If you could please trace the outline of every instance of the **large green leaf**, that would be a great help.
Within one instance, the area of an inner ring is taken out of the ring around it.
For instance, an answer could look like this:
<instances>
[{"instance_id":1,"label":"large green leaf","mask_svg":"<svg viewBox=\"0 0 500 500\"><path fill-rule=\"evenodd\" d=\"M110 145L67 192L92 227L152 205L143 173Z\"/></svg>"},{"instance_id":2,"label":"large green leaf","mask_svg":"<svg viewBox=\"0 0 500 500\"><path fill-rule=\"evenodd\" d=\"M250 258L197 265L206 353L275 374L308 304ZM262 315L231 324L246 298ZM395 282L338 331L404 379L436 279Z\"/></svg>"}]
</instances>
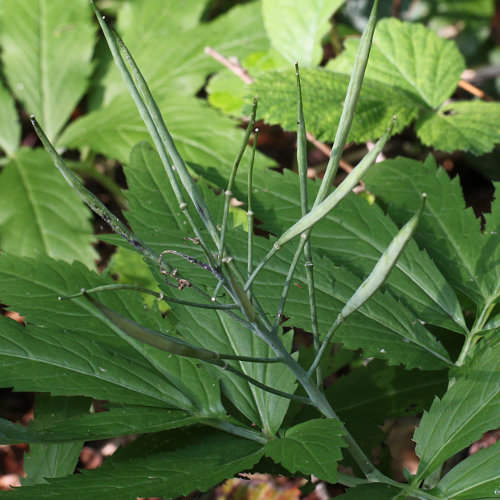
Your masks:
<instances>
[{"instance_id":1,"label":"large green leaf","mask_svg":"<svg viewBox=\"0 0 500 500\"><path fill-rule=\"evenodd\" d=\"M397 232L397 226L375 205L370 205L363 199L350 194L323 221L319 222L312 234L312 245L317 252L328 257L333 263L345 266L359 276L366 276L371 270ZM466 330L461 308L453 290L428 255L410 241L388 278L387 288L421 320L461 332ZM261 172L256 170L254 174L253 207L257 219L263 222L261 228L280 235L301 217L298 177L287 169L281 174L273 171ZM203 176L221 188L225 188L224 170L202 169ZM238 199L246 200L246 177L239 177L233 191ZM311 180L308 184L309 199L314 199L319 185ZM404 213L404 223L410 216ZM379 169L379 164L371 170ZM396 222L403 223L400 217ZM286 246L281 252L287 251ZM280 259L279 254L274 259Z\"/></svg>"},{"instance_id":2,"label":"large green leaf","mask_svg":"<svg viewBox=\"0 0 500 500\"><path fill-rule=\"evenodd\" d=\"M115 454L100 469L88 471L67 478L50 480L49 484L23 488L8 494L25 499L53 499L60 495L69 496L83 500L107 500L111 497L118 500L126 500L140 496L159 496L171 498L189 494L194 490L204 491L241 471L251 468L262 457L262 445L223 433L215 431L208 433L201 429L196 431L171 434L154 434L138 439L122 451Z\"/></svg>"},{"instance_id":3,"label":"large green leaf","mask_svg":"<svg viewBox=\"0 0 500 500\"><path fill-rule=\"evenodd\" d=\"M2 120L0 122L0 148L10 157L17 149L20 143L21 129L19 122L14 100L10 93L0 81L0 116L2 116Z\"/></svg>"},{"instance_id":4,"label":"large green leaf","mask_svg":"<svg viewBox=\"0 0 500 500\"><path fill-rule=\"evenodd\" d=\"M412 96L415 105L433 109L438 107L453 94L465 65L463 58L453 42L440 38L437 34L418 23L404 23L394 18L379 20L374 36L374 41L366 73L366 78L405 91ZM348 39L343 54L332 61L329 66L336 71L350 75L359 41L355 39Z\"/></svg>"},{"instance_id":5,"label":"large green leaf","mask_svg":"<svg viewBox=\"0 0 500 500\"><path fill-rule=\"evenodd\" d=\"M180 152L185 160L204 165L223 165L228 166L232 164L243 139L244 132L236 129L233 121L214 110L200 99L172 94L159 99L159 106ZM128 163L130 151L136 143L150 139L145 126L131 98L127 95L116 97L112 102L72 123L66 130L60 140L60 144L79 148L87 146L112 158L117 158L124 163ZM260 165L273 163L261 154L256 156L256 162Z\"/></svg>"},{"instance_id":6,"label":"large green leaf","mask_svg":"<svg viewBox=\"0 0 500 500\"><path fill-rule=\"evenodd\" d=\"M498 238L495 233L500 223L500 214L497 209L489 218L489 233L480 235L480 220L475 217L471 207L466 209L461 187L458 178L450 179L445 170L437 167L431 155L424 164L410 159L401 159L389 160L380 164L365 176L366 185L387 204L389 215L400 224L418 205L421 193L426 192L428 196L426 206L414 238L427 252L453 286L479 303L488 302L495 299L498 292L498 282L490 277L490 273L497 276L498 261L495 257L495 249Z\"/></svg>"},{"instance_id":7,"label":"large green leaf","mask_svg":"<svg viewBox=\"0 0 500 500\"><path fill-rule=\"evenodd\" d=\"M118 354L104 349L96 342L61 328L47 328L35 326L23 327L13 320L0 318L0 377L3 387L13 387L18 391L50 392L54 395L83 395L120 403L168 407L173 406L183 409L195 410L186 396L153 371Z\"/></svg>"},{"instance_id":8,"label":"large green leaf","mask_svg":"<svg viewBox=\"0 0 500 500\"><path fill-rule=\"evenodd\" d=\"M259 4L254 2L247 5L234 7L227 13L206 24L195 25L195 21L207 0L198 2L190 0L181 4L174 0L155 0L151 2L141 2L127 1L123 8L119 11L117 25L121 35L148 81L149 85L156 95L176 94L193 95L203 86L208 75L221 69L221 64L204 53L205 46L211 46L227 57L235 56L241 59L256 50L266 50L269 44L263 25ZM106 74L99 84L104 90L103 103L107 105L118 95L126 93L125 87L115 68L111 65L106 70Z\"/></svg>"},{"instance_id":9,"label":"large green leaf","mask_svg":"<svg viewBox=\"0 0 500 500\"><path fill-rule=\"evenodd\" d=\"M396 364L403 363L409 367L419 366L428 369L440 369L447 363L448 355L442 346L402 304L389 295L379 293L360 312L353 315L339 331L339 338L353 348L363 347L371 355L387 359ZM132 156L134 160L127 169L130 205L129 221L144 241L158 252L167 249L177 249L183 251L184 238L189 235L179 217L179 209L157 157L147 146L138 146ZM320 262L318 257L316 282L319 320L322 331L326 333L335 317L362 281L346 270L338 270L333 274L336 286L332 288L332 263L326 259ZM198 335L198 339L191 334L191 342L223 353L227 335L236 335L233 330L243 330L239 335L246 335L245 330L235 324L223 324L224 315L207 311L188 311L172 306L182 317L179 327L181 331L191 324L198 325L199 331L209 330L212 334ZM292 249L286 246L266 267L257 277L254 287L267 312L274 313L292 257ZM310 329L310 315L308 310L307 283L302 265L295 278L298 285L292 287L285 314L290 319L288 324ZM247 235L243 230L233 229L228 236L228 242L237 262L245 262L247 255ZM187 273L188 278L195 283L204 284L210 276L208 272L179 259L173 263ZM255 263L263 258L271 244L267 239L255 238ZM217 210L223 199L207 191L207 201L211 209ZM239 354L249 355L257 346L246 346L242 339L238 344ZM199 253L199 246L193 245L189 252L194 257L204 259ZM219 337L213 345L202 344L212 336ZM184 290L181 294L186 297L192 295ZM245 370L254 370L245 364ZM347 249L352 252L352 243ZM265 220L275 220L266 216ZM266 357L264 352L258 356Z\"/></svg>"},{"instance_id":10,"label":"large green leaf","mask_svg":"<svg viewBox=\"0 0 500 500\"><path fill-rule=\"evenodd\" d=\"M374 43L366 73L366 83L375 82L393 88L395 92L405 91L411 98L411 107L419 116L416 125L417 134L424 144L446 151L463 150L478 154L482 154L492 150L495 144L500 143L500 128L495 118L498 114L498 104L481 102L463 102L445 103L455 90L465 68L464 59L454 43L441 38L431 30L418 23L405 23L393 18L380 20L374 35ZM351 39L346 41L346 48L342 55L330 62L327 67L334 71L349 74L353 64L358 44L357 40ZM402 118L398 113L398 121Z\"/></svg>"},{"instance_id":11,"label":"large green leaf","mask_svg":"<svg viewBox=\"0 0 500 500\"><path fill-rule=\"evenodd\" d=\"M349 135L349 141L362 142L379 138L386 130L395 114L398 118L394 128L394 133L400 131L417 116L419 110L415 107L413 96L405 89L397 88L381 82L365 79L362 88L353 123ZM333 142L340 118L350 76L322 68L301 70L303 101L305 120L308 131L314 134L320 141ZM280 71L272 71L258 75L254 84L250 87L248 92L259 96L259 104L258 117L272 124L279 124L287 130L297 130L296 101L297 95L295 70L291 69Z\"/></svg>"},{"instance_id":12,"label":"large green leaf","mask_svg":"<svg viewBox=\"0 0 500 500\"><path fill-rule=\"evenodd\" d=\"M287 430L282 438L269 441L265 447L265 454L280 463L293 473L297 472L308 475L313 474L320 479L335 483L337 475L337 462L342 457L341 447L345 446L342 436L345 432L342 427L342 422L337 419L315 419L297 425Z\"/></svg>"},{"instance_id":13,"label":"large green leaf","mask_svg":"<svg viewBox=\"0 0 500 500\"><path fill-rule=\"evenodd\" d=\"M156 432L193 425L204 421L204 417L194 416L180 410L142 406L126 406L111 409L111 411L72 417L58 423L39 423L38 419L27 427L0 419L0 444L31 443L46 443L105 439L118 436Z\"/></svg>"},{"instance_id":14,"label":"large green leaf","mask_svg":"<svg viewBox=\"0 0 500 500\"><path fill-rule=\"evenodd\" d=\"M92 68L90 61L93 51L95 36L95 26L91 21L91 10L86 0L75 0L68 3L64 0L20 0L15 2L1 2L0 7L0 41L6 78L11 88L29 113L36 114L50 139L54 139L66 122L85 91Z\"/></svg>"},{"instance_id":15,"label":"large green leaf","mask_svg":"<svg viewBox=\"0 0 500 500\"><path fill-rule=\"evenodd\" d=\"M448 498L467 499L472 500L480 498L497 498L499 494L500 476L500 442L485 449L481 449L457 465L441 479L433 493L442 495Z\"/></svg>"},{"instance_id":16,"label":"large green leaf","mask_svg":"<svg viewBox=\"0 0 500 500\"><path fill-rule=\"evenodd\" d=\"M345 0L316 0L305 2L300 5L290 0L262 0L262 12L268 36L273 46L286 58L292 63L298 61L301 66L310 66L319 64L323 55L321 40L330 27L329 21L334 12L343 4Z\"/></svg>"},{"instance_id":17,"label":"large green leaf","mask_svg":"<svg viewBox=\"0 0 500 500\"><path fill-rule=\"evenodd\" d=\"M78 260L93 268L97 255L91 245L93 229L89 221L90 214L76 193L70 188L54 166L45 151L38 149L21 149L10 160L0 175L0 245L3 250L22 256L36 256L42 254L68 261Z\"/></svg>"},{"instance_id":18,"label":"large green leaf","mask_svg":"<svg viewBox=\"0 0 500 500\"><path fill-rule=\"evenodd\" d=\"M498 125L498 118L500 111L500 104L475 100L473 101L459 101L444 105L436 112L429 112L424 114L417 124L417 132L422 142L426 145L431 145L438 149L451 152L459 149L480 155L493 150L494 146L500 142L500 133Z\"/></svg>"},{"instance_id":19,"label":"large green leaf","mask_svg":"<svg viewBox=\"0 0 500 500\"><path fill-rule=\"evenodd\" d=\"M46 483L46 478L63 477L73 473L77 463L83 443L83 436L80 441L69 443L37 444L30 443L30 451L24 458L23 472L28 475L22 481L23 486L41 483ZM36 396L35 413L36 425L47 426L88 412L91 402L88 398L74 397L51 397L47 394L40 394Z\"/></svg>"},{"instance_id":20,"label":"large green leaf","mask_svg":"<svg viewBox=\"0 0 500 500\"><path fill-rule=\"evenodd\" d=\"M500 343L492 346L485 345L476 355L469 366L465 367L464 373L440 400L436 399L428 412L423 416L414 438L417 444L416 451L421 458L417 475L417 479L423 479L447 459L480 438L485 431L497 428L500 424Z\"/></svg>"},{"instance_id":21,"label":"large green leaf","mask_svg":"<svg viewBox=\"0 0 500 500\"><path fill-rule=\"evenodd\" d=\"M341 500L365 500L368 498L371 500L396 500L405 498L401 490L389 484L367 484L348 489L347 493L338 497Z\"/></svg>"}]
</instances>

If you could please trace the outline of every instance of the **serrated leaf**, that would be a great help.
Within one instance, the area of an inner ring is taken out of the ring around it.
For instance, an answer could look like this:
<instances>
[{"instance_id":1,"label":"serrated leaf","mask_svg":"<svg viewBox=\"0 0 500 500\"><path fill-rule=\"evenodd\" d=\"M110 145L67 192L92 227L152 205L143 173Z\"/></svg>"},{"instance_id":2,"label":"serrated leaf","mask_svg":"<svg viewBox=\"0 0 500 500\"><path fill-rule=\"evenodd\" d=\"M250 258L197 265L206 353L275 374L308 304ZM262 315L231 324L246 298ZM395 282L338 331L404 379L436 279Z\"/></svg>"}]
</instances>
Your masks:
<instances>
[{"instance_id":1,"label":"serrated leaf","mask_svg":"<svg viewBox=\"0 0 500 500\"><path fill-rule=\"evenodd\" d=\"M480 232L480 221L475 217L471 208L466 209L459 178L451 179L443 168L436 169L435 161L430 156L424 164L410 159L398 159L385 161L366 175L365 182L369 189L386 202L389 215L400 224L417 205L420 193L426 192L428 196L425 209L414 237L437 264L442 272L452 285L478 303L487 302L494 297L486 284L488 272L496 268L497 263L492 257L494 250L493 238L488 244L489 235L482 238ZM491 219L490 226L497 227L500 222L499 214L497 212Z\"/></svg>"},{"instance_id":2,"label":"serrated leaf","mask_svg":"<svg viewBox=\"0 0 500 500\"><path fill-rule=\"evenodd\" d=\"M416 124L416 131L423 144L427 145L446 152L452 152L456 150L468 151L476 155L480 155L492 151L496 144L500 143L500 128L498 124L498 118L500 111L500 103L476 101L458 101L443 106L435 113L425 113Z\"/></svg>"},{"instance_id":3,"label":"serrated leaf","mask_svg":"<svg viewBox=\"0 0 500 500\"><path fill-rule=\"evenodd\" d=\"M242 59L252 52L258 50L267 50L269 43L265 32L258 2L236 7L209 23L195 25L194 19L200 12L199 8L206 2L191 1L180 6L175 0L168 1L156 0L152 2L127 2L124 9L120 9L117 22L118 30L145 76L154 95L164 96L168 94L194 95L203 86L208 75L221 69L221 64L203 52L206 46L211 46L226 57L234 56ZM126 93L126 88L112 65L106 68L106 73L100 84L104 89L103 104L109 105L116 96ZM141 23L137 23L137 19L141 19ZM201 120L197 125L205 123Z\"/></svg>"},{"instance_id":4,"label":"serrated leaf","mask_svg":"<svg viewBox=\"0 0 500 500\"><path fill-rule=\"evenodd\" d=\"M181 155L187 161L207 165L221 165L231 166L242 141L244 132L235 128L235 123L209 107L206 103L199 99L172 94L159 99L158 104L163 114ZM109 104L75 121L66 129L59 142L63 145L81 148L87 146L109 157L118 159L124 163L128 163L131 148L139 142L149 140L149 135L132 100L128 95L124 96L119 95ZM257 165L272 164L262 154L257 154L256 161Z\"/></svg>"},{"instance_id":5,"label":"serrated leaf","mask_svg":"<svg viewBox=\"0 0 500 500\"><path fill-rule=\"evenodd\" d=\"M336 10L343 4L345 0L316 0L305 3L298 8L296 4L289 0L262 0L262 11L267 33L272 45L287 59L292 63L298 61L300 65L305 67L319 64L323 55L321 40L329 28L329 20Z\"/></svg>"},{"instance_id":6,"label":"serrated leaf","mask_svg":"<svg viewBox=\"0 0 500 500\"><path fill-rule=\"evenodd\" d=\"M365 79L362 88L354 119L348 140L359 142L378 139L384 134L394 115L398 117L393 132L399 132L417 116L418 112L414 105L413 95L403 89L398 89L382 83ZM350 76L321 68L301 70L304 115L308 130L320 141L333 142L341 114ZM259 106L257 117L271 124L279 124L287 130L296 130L296 74L291 68L283 71L271 71L258 76L254 84L250 87L248 95L256 93L259 97Z\"/></svg>"},{"instance_id":7,"label":"serrated leaf","mask_svg":"<svg viewBox=\"0 0 500 500\"><path fill-rule=\"evenodd\" d=\"M335 483L337 475L337 462L342 457L341 447L345 446L342 436L345 432L342 427L342 422L337 419L315 419L297 425L287 430L282 438L269 441L265 447L265 454L281 464L293 473L298 472L306 475L313 474L320 479Z\"/></svg>"},{"instance_id":8,"label":"serrated leaf","mask_svg":"<svg viewBox=\"0 0 500 500\"><path fill-rule=\"evenodd\" d=\"M448 498L467 499L473 500L480 498L496 498L500 493L500 443L497 443L485 449L481 449L461 462L443 477L431 494L439 494Z\"/></svg>"},{"instance_id":9,"label":"serrated leaf","mask_svg":"<svg viewBox=\"0 0 500 500\"><path fill-rule=\"evenodd\" d=\"M363 199L350 194L324 220L319 222L312 234L312 246L320 254L327 257L335 264L345 266L359 276L367 276L396 233L397 228L391 219L385 216L377 205L370 205ZM460 306L454 292L434 263L425 252L421 252L415 244L410 242L387 279L387 288L421 320L461 332L467 331ZM255 170L253 184L253 210L257 219L263 221L262 228L276 234L280 234L298 220L301 215L297 175L285 169L283 174L271 171L263 173ZM225 190L224 172L213 169L200 169L204 177ZM237 199L246 200L246 179L238 177L233 190ZM308 181L309 199L314 199L319 186L314 181ZM378 171L379 164L371 170ZM410 217L405 213L405 222ZM273 259L280 259L279 254ZM404 221L397 219L400 224Z\"/></svg>"},{"instance_id":10,"label":"serrated leaf","mask_svg":"<svg viewBox=\"0 0 500 500\"><path fill-rule=\"evenodd\" d=\"M93 69L90 63L94 46L96 26L91 22L91 10L85 0L75 0L69 3L64 0L43 0L36 2L29 0L21 0L14 2L2 2L0 8L0 41L6 78L11 88L30 114L36 114L50 139L54 139L58 134L86 90L88 79Z\"/></svg>"},{"instance_id":11,"label":"serrated leaf","mask_svg":"<svg viewBox=\"0 0 500 500\"><path fill-rule=\"evenodd\" d=\"M186 397L159 375L141 365L102 348L99 344L72 332L53 327L49 329L30 325L25 327L10 319L0 318L0 342L1 350L0 377L3 387L13 387L18 391L26 391L49 392L54 395L83 395L120 403L168 407L173 405L178 408L194 410L192 404Z\"/></svg>"},{"instance_id":12,"label":"serrated leaf","mask_svg":"<svg viewBox=\"0 0 500 500\"><path fill-rule=\"evenodd\" d=\"M48 485L22 488L9 493L25 499L52 499L62 494L83 500L108 500L112 494L113 499L124 500L139 496L159 496L173 498L190 493L194 490L204 491L241 471L251 468L262 457L262 445L223 433L215 431L208 433L202 429L197 431L180 433L176 431L177 439L161 434L153 434L150 439L146 438L148 450L144 450L139 456L135 450L142 445L140 438L126 448L124 453L111 457L99 470L85 470L80 474L67 478L50 480ZM129 458L126 454L128 450L133 453Z\"/></svg>"},{"instance_id":13,"label":"serrated leaf","mask_svg":"<svg viewBox=\"0 0 500 500\"><path fill-rule=\"evenodd\" d=\"M68 261L78 260L93 268L97 254L91 245L93 229L89 220L90 214L77 195L67 184L44 151L40 149L21 149L10 160L3 170L0 176L0 245L3 250L22 256L36 256L42 254Z\"/></svg>"},{"instance_id":14,"label":"serrated leaf","mask_svg":"<svg viewBox=\"0 0 500 500\"><path fill-rule=\"evenodd\" d=\"M421 24L402 22L394 18L380 20L374 34L374 40L366 72L366 78L404 91L411 95L415 105L431 109L437 108L454 92L465 66L464 60L454 43L441 38L435 33ZM346 41L346 47L342 55L332 61L329 67L338 72L350 73L358 44L357 40L351 39Z\"/></svg>"},{"instance_id":15,"label":"serrated leaf","mask_svg":"<svg viewBox=\"0 0 500 500\"><path fill-rule=\"evenodd\" d=\"M46 483L46 478L63 477L73 473L78 461L84 438L80 441L69 443L37 444L30 444L30 452L25 455L23 471L28 476L22 479L23 486L42 483ZM90 406L91 400L87 398L75 397L51 397L47 394L40 394L36 396L35 411L35 419L36 425L49 425L86 413ZM33 422L30 427L33 427Z\"/></svg>"},{"instance_id":16,"label":"serrated leaf","mask_svg":"<svg viewBox=\"0 0 500 500\"><path fill-rule=\"evenodd\" d=\"M178 410L140 406L125 406L121 408L111 408L109 411L69 418L62 422L49 425L35 425L39 422L33 422L30 427L25 427L0 418L0 444L27 443L42 443L107 439L113 437L144 433L152 433L180 427L186 427L198 423L203 423L204 417L194 416L182 411Z\"/></svg>"},{"instance_id":17,"label":"serrated leaf","mask_svg":"<svg viewBox=\"0 0 500 500\"><path fill-rule=\"evenodd\" d=\"M414 439L417 444L416 451L421 460L417 474L417 479L423 479L447 459L480 438L484 432L497 428L500 424L500 343L492 346L486 345L475 356L470 365L463 368L464 373L440 400L436 399L428 412L424 413L420 425L415 432Z\"/></svg>"},{"instance_id":18,"label":"serrated leaf","mask_svg":"<svg viewBox=\"0 0 500 500\"><path fill-rule=\"evenodd\" d=\"M2 119L0 123L0 148L5 152L7 156L12 156L19 146L21 135L21 129L14 100L11 94L4 85L0 82L0 115Z\"/></svg>"},{"instance_id":19,"label":"serrated leaf","mask_svg":"<svg viewBox=\"0 0 500 500\"><path fill-rule=\"evenodd\" d=\"M371 500L395 500L399 499L403 500L405 497L402 490L391 485L385 484L367 484L365 485L361 485L354 488L349 488L346 493L337 497L341 500L366 500L368 497Z\"/></svg>"}]
</instances>

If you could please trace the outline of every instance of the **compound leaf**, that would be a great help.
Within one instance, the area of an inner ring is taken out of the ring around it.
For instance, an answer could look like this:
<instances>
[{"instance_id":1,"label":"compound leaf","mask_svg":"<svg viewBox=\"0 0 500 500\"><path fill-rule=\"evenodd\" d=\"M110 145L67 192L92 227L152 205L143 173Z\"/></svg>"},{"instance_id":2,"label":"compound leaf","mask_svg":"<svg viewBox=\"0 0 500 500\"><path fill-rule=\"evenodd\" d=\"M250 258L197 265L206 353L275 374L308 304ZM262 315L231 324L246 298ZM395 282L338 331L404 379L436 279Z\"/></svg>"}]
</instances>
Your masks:
<instances>
[{"instance_id":1,"label":"compound leaf","mask_svg":"<svg viewBox=\"0 0 500 500\"><path fill-rule=\"evenodd\" d=\"M224 433L216 431L208 432L201 430L182 432L153 434L140 438L112 457L101 468L94 470L82 470L80 474L65 478L49 480L49 484L23 488L10 492L10 495L25 499L54 499L62 493L83 500L106 500L111 497L118 500L127 500L132 497L157 496L173 498L190 493L194 490L204 491L241 471L250 469L262 457L262 445Z\"/></svg>"},{"instance_id":2,"label":"compound leaf","mask_svg":"<svg viewBox=\"0 0 500 500\"><path fill-rule=\"evenodd\" d=\"M84 93L93 68L90 62L94 47L96 26L92 21L92 13L86 0L76 0L69 3L64 0L42 0L35 2L28 0L21 0L14 2L2 2L0 8L0 41L6 79L17 97L23 104L30 114L36 114L48 137L52 140L56 138Z\"/></svg>"},{"instance_id":3,"label":"compound leaf","mask_svg":"<svg viewBox=\"0 0 500 500\"><path fill-rule=\"evenodd\" d=\"M53 165L47 154L42 149L26 149L22 148L13 156L0 174L0 243L2 250L22 256L34 257L43 254L68 261L78 260L93 268L97 255L91 245L93 229L89 220L90 214L76 193L69 187L64 179Z\"/></svg>"},{"instance_id":4,"label":"compound leaf","mask_svg":"<svg viewBox=\"0 0 500 500\"><path fill-rule=\"evenodd\" d=\"M480 438L484 432L497 428L499 424L500 404L500 343L492 346L486 345L480 350L468 366L464 367L464 372L453 386L446 393L441 400L436 399L428 412L424 413L419 427L415 432L414 440L417 444L416 451L421 459L416 479L422 479L430 473L447 459Z\"/></svg>"},{"instance_id":5,"label":"compound leaf","mask_svg":"<svg viewBox=\"0 0 500 500\"><path fill-rule=\"evenodd\" d=\"M467 458L457 465L441 479L436 488L432 493L441 495L448 498L464 499L493 498L497 497L499 493L500 475L500 443L498 442L486 449L482 449Z\"/></svg>"},{"instance_id":6,"label":"compound leaf","mask_svg":"<svg viewBox=\"0 0 500 500\"><path fill-rule=\"evenodd\" d=\"M500 220L498 210L489 217L490 234L480 235L480 220L475 217L471 207L466 209L459 178L451 179L443 168L437 168L433 158L429 157L424 164L410 159L398 159L385 161L368 173L365 179L366 185L387 204L388 213L397 223L402 223L417 206L420 194L425 191L428 195L425 209L414 237L437 264L441 271L452 285L478 303L487 302L495 298L497 283L489 287L486 283L493 280L487 275L497 267L494 249L496 238L495 232Z\"/></svg>"},{"instance_id":7,"label":"compound leaf","mask_svg":"<svg viewBox=\"0 0 500 500\"><path fill-rule=\"evenodd\" d=\"M329 20L336 10L343 4L345 0L315 0L304 3L298 9L296 4L288 0L262 0L262 11L267 33L273 47L292 63L298 61L301 66L305 67L319 64L323 55L321 40L330 27Z\"/></svg>"}]
</instances>

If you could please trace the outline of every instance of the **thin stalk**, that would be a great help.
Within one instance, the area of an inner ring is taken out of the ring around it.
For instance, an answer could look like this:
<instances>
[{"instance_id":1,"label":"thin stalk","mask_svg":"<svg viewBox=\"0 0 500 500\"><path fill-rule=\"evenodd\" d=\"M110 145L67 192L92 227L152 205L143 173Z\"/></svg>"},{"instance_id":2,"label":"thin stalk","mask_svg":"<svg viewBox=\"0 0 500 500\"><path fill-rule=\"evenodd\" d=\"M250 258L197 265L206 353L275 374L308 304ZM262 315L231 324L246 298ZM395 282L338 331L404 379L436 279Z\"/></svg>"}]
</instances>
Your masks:
<instances>
[{"instance_id":1,"label":"thin stalk","mask_svg":"<svg viewBox=\"0 0 500 500\"><path fill-rule=\"evenodd\" d=\"M223 366L219 364L220 367L226 371L230 372L246 380L253 385L261 389L281 397L304 404L308 405L312 404L309 398L304 397L293 394L287 393L273 388L267 385L262 383L255 379L236 369L229 365Z\"/></svg>"},{"instance_id":2,"label":"thin stalk","mask_svg":"<svg viewBox=\"0 0 500 500\"><path fill-rule=\"evenodd\" d=\"M356 105L358 101L369 56L376 23L378 6L378 0L375 0L372 9L368 22L360 41L349 83L339 124L337 129L331 154L323 179L314 204L315 206L322 202L327 196L329 192L334 178L337 172L344 147L353 121Z\"/></svg>"},{"instance_id":3,"label":"thin stalk","mask_svg":"<svg viewBox=\"0 0 500 500\"><path fill-rule=\"evenodd\" d=\"M258 100L256 96L254 99L251 116L239 151L233 164L226 191L224 193L224 206L219 245L218 262L220 267L224 254L225 247L224 249L226 235L229 209L231 198L233 194L232 192L233 186L238 168L246 148L255 123Z\"/></svg>"},{"instance_id":4,"label":"thin stalk","mask_svg":"<svg viewBox=\"0 0 500 500\"><path fill-rule=\"evenodd\" d=\"M301 215L305 216L309 211L307 187L307 134L304 116L300 76L298 63L296 63L297 89L298 98L297 109L297 159L301 201ZM316 355L320 348L319 330L315 294L313 263L310 236L310 230L301 235L305 242L304 249L306 278L307 280L309 299L311 322L311 328L313 336L313 345ZM322 384L322 375L319 363L316 368L316 382L319 388Z\"/></svg>"},{"instance_id":5,"label":"thin stalk","mask_svg":"<svg viewBox=\"0 0 500 500\"><path fill-rule=\"evenodd\" d=\"M237 436L263 444L267 443L268 439L261 434L253 430L242 427L220 419L208 419L203 421L203 425L204 424L223 431Z\"/></svg>"},{"instance_id":6,"label":"thin stalk","mask_svg":"<svg viewBox=\"0 0 500 500\"><path fill-rule=\"evenodd\" d=\"M163 148L166 148L183 185L192 201L197 211L214 242L217 246L219 238L218 232L204 199L198 189L194 180L191 176L184 161L178 151L174 141L164 121L160 111L146 81L143 76L129 51L118 33L112 33L108 26L107 30L112 38L107 41L113 53L113 46L122 50L135 78L136 83L143 97L146 106L161 142ZM98 13L93 0L91 0L97 15ZM98 19L102 27L104 23L101 23L98 14ZM103 27L103 30L107 39L106 32ZM118 57L121 58L118 49Z\"/></svg>"},{"instance_id":7,"label":"thin stalk","mask_svg":"<svg viewBox=\"0 0 500 500\"><path fill-rule=\"evenodd\" d=\"M257 266L248 279L245 285L245 290L247 290L258 273L265 266L272 256L291 240L309 230L318 222L322 219L346 197L358 183L365 174L374 164L378 155L388 141L395 122L395 116L386 132L377 142L374 147L359 163L336 189L323 201L317 205L281 235L267 254Z\"/></svg>"},{"instance_id":8,"label":"thin stalk","mask_svg":"<svg viewBox=\"0 0 500 500\"><path fill-rule=\"evenodd\" d=\"M253 176L254 161L258 138L259 128L255 129L254 141L251 154L250 163L248 171L247 194L247 213L248 231L247 254L247 278L251 275L253 266L254 225L254 214L252 204ZM252 292L251 287L247 292L247 296L251 299Z\"/></svg>"},{"instance_id":9,"label":"thin stalk","mask_svg":"<svg viewBox=\"0 0 500 500\"><path fill-rule=\"evenodd\" d=\"M151 295L162 301L180 304L190 307L195 307L199 308L220 310L233 309L239 309L238 304L218 304L213 302L206 304L183 300L166 295L162 292L158 292L144 287L132 284L110 284L88 289L82 288L80 292L67 296L57 297L60 300L70 299L80 297L86 294L90 294L103 291L122 290L132 290Z\"/></svg>"},{"instance_id":10,"label":"thin stalk","mask_svg":"<svg viewBox=\"0 0 500 500\"><path fill-rule=\"evenodd\" d=\"M215 289L212 295L212 301L214 301L216 300L221 288L223 287L224 283L221 279L217 284Z\"/></svg>"},{"instance_id":11,"label":"thin stalk","mask_svg":"<svg viewBox=\"0 0 500 500\"><path fill-rule=\"evenodd\" d=\"M116 65L129 92L136 105L140 115L143 120L154 143L166 172L180 208L204 251L207 258L212 264L214 264L212 255L202 235L194 221L188 209L188 205L178 183L158 128L157 117L154 119L152 113L161 116L154 100L151 95L144 79L134 62L132 57L118 35L113 33L99 12L93 0L91 0L96 16L106 39ZM126 55L127 61L130 65L135 78L135 82L131 75L120 53L120 46ZM139 89L143 94L143 98L139 92Z\"/></svg>"}]
</instances>

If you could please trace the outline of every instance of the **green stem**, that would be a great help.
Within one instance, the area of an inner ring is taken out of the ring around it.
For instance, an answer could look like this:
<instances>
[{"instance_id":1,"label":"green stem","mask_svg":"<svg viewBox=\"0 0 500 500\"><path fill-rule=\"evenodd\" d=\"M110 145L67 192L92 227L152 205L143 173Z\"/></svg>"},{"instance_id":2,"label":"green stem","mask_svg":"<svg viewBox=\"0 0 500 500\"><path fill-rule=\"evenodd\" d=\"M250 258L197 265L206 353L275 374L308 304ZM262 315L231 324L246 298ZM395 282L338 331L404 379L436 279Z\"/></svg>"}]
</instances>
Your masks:
<instances>
[{"instance_id":1,"label":"green stem","mask_svg":"<svg viewBox=\"0 0 500 500\"><path fill-rule=\"evenodd\" d=\"M224 194L224 206L219 245L218 263L220 267L224 254L224 249L227 226L230 201L233 194L232 191L237 171L250 137L255 121L257 106L257 96L254 99L251 116L239 151L232 167L231 173L228 182L227 188Z\"/></svg>"},{"instance_id":2,"label":"green stem","mask_svg":"<svg viewBox=\"0 0 500 500\"><path fill-rule=\"evenodd\" d=\"M342 323L344 320L343 315L339 314L329 330L326 335L318 351L316 356L307 373L310 376L313 372L318 367L325 350L327 347L333 335L337 329Z\"/></svg>"},{"instance_id":3,"label":"green stem","mask_svg":"<svg viewBox=\"0 0 500 500\"><path fill-rule=\"evenodd\" d=\"M253 266L254 225L254 214L252 204L253 173L254 162L259 130L257 127L255 130L254 141L251 154L251 158L248 172L247 193L247 214L248 228L247 257L247 278L251 275ZM252 291L250 286L247 292L249 299L251 299Z\"/></svg>"},{"instance_id":4,"label":"green stem","mask_svg":"<svg viewBox=\"0 0 500 500\"><path fill-rule=\"evenodd\" d=\"M263 444L266 444L268 440L261 434L255 431L248 429L242 427L223 420L217 419L211 419L207 420L204 420L203 423L209 426L237 436Z\"/></svg>"}]
</instances>

